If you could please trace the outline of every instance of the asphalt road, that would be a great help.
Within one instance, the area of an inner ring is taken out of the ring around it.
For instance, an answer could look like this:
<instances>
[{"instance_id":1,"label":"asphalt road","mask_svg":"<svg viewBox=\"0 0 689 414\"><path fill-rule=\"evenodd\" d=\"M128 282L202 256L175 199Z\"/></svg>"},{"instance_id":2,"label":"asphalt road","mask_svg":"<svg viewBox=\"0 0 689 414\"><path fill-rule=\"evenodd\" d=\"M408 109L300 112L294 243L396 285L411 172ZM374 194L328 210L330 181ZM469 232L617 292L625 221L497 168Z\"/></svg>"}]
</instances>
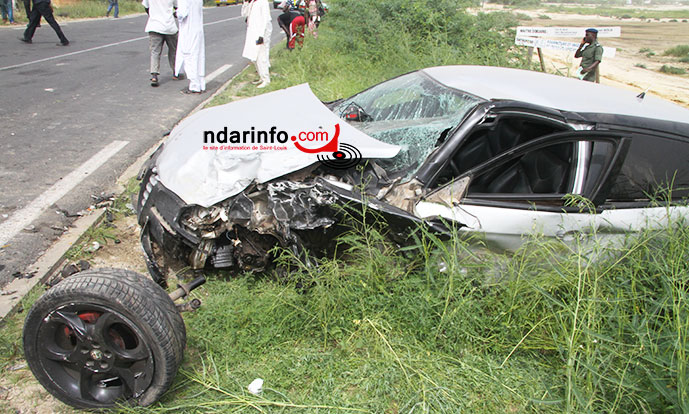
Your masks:
<instances>
[{"instance_id":1,"label":"asphalt road","mask_svg":"<svg viewBox=\"0 0 689 414\"><path fill-rule=\"evenodd\" d=\"M148 35L144 32L147 15L68 22L58 21L71 43L68 47L55 46L59 39L45 21L36 32L31 45L20 42L24 27L3 28L0 32L0 178L0 287L4 286L16 272L21 272L58 238L73 219L56 211L62 210L72 214L83 210L93 203L93 197L112 187L117 177L142 154L155 144L186 114L247 65L248 61L241 57L246 26L240 15L240 5L204 9L207 91L204 95L184 95L179 92L188 85L188 80L174 81L165 54L161 60L160 87L150 87ZM279 43L284 35L274 23L272 44Z\"/></svg>"}]
</instances>

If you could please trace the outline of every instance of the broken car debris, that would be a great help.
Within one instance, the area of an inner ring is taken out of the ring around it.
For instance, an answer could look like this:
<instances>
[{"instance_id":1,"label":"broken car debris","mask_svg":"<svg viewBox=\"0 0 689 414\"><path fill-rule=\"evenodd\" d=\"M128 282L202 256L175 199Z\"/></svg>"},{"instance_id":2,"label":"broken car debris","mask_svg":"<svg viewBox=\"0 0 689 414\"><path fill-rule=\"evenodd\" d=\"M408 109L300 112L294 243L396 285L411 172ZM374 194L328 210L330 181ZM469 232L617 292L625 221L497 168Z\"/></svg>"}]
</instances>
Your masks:
<instances>
[{"instance_id":1,"label":"broken car debris","mask_svg":"<svg viewBox=\"0 0 689 414\"><path fill-rule=\"evenodd\" d=\"M150 272L160 283L164 277L158 262L163 255L175 257L197 269L262 270L271 261L270 251L275 245L316 254L326 250L341 216L336 206L366 203L387 217L394 234L404 234L407 227L422 223L443 233L446 223L452 223L460 232L480 234L489 245L509 249L521 245L523 234L536 233L564 239L593 228L602 234L616 234L657 225L686 212L686 206L652 207L652 195L673 184L673 201L686 196L689 179L686 156L689 149L689 110L650 96L640 102L634 93L547 74L506 68L456 66L429 68L386 81L348 99L323 104L303 85L202 111L182 122L148 162L143 173L137 209ZM233 130L270 129L269 122L291 132L310 129L292 117L259 120L251 115L258 105L264 110L288 106L291 101L318 115L318 122L311 125L325 126L348 120L344 125L367 135L364 169L335 170L294 148L277 152L204 151L200 142L200 127L220 130L219 125L231 118ZM567 193L592 200L597 210L592 214L566 204Z\"/></svg>"},{"instance_id":2,"label":"broken car debris","mask_svg":"<svg viewBox=\"0 0 689 414\"><path fill-rule=\"evenodd\" d=\"M352 211L375 210L389 224L391 237L403 244L410 228L422 225L437 233L479 234L488 243L505 249L519 245L522 235L535 232L562 240L588 230L614 235L662 225L689 212L684 200L689 194L689 110L650 96L637 100L636 93L541 73L494 67L452 66L424 69L386 81L352 97L322 104L305 84L197 112L179 124L143 168L141 187L135 207L142 230L141 240L152 279L124 269L91 269L75 273L50 289L29 311L24 328L24 350L29 367L42 385L58 399L78 408L98 409L126 401L145 406L154 403L169 388L182 361L187 331L179 312L198 308L198 299L174 304L206 281L202 274L168 295L160 286L166 283L163 265L168 257L183 261L196 273L204 269L261 270L270 265L275 245L297 253L327 253L345 215L342 206ZM203 145L204 131L225 131L260 131L287 131L291 136L278 151L268 146L239 150ZM568 198L588 199L594 208L585 212L567 202ZM332 160L348 161L353 154L361 158L359 168L341 168ZM283 108L300 107L299 118L286 113ZM320 137L320 143L299 142L299 137ZM670 205L658 206L656 197L664 195ZM251 391L259 392L258 379Z\"/></svg>"}]
</instances>

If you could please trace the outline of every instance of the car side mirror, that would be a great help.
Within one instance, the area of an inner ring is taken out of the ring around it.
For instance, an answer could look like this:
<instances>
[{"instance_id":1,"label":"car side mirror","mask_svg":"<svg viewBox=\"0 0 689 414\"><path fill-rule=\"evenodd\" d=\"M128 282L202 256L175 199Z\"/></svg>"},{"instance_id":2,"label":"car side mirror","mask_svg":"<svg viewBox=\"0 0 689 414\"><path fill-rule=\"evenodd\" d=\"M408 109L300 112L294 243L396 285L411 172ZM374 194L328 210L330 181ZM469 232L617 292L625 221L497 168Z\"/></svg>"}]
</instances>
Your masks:
<instances>
[{"instance_id":1,"label":"car side mirror","mask_svg":"<svg viewBox=\"0 0 689 414\"><path fill-rule=\"evenodd\" d=\"M443 204L451 208L459 205L462 200L465 196L471 179L469 176L465 176L450 183L425 197L425 201Z\"/></svg>"}]
</instances>

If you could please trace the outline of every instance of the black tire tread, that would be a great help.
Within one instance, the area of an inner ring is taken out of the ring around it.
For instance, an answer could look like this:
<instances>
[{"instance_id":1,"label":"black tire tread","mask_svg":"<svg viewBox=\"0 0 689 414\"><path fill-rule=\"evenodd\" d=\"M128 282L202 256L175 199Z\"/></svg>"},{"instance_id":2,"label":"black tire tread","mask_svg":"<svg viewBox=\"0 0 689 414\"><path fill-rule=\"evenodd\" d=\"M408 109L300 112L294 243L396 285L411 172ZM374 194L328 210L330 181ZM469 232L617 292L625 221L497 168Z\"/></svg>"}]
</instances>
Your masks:
<instances>
[{"instance_id":1,"label":"black tire tread","mask_svg":"<svg viewBox=\"0 0 689 414\"><path fill-rule=\"evenodd\" d=\"M179 355L180 359L177 363L181 364L183 356L183 352L186 342L186 330L184 321L174 303L163 289L151 279L143 275L136 272L124 269L112 268L102 268L93 270L87 270L77 274L95 274L119 280L124 280L128 284L140 289L144 290L145 297L154 302L165 314L169 322L176 337L178 344L182 350Z\"/></svg>"},{"instance_id":2,"label":"black tire tread","mask_svg":"<svg viewBox=\"0 0 689 414\"><path fill-rule=\"evenodd\" d=\"M186 333L183 321L173 302L162 289L150 279L135 272L122 269L94 269L75 274L60 282L39 298L28 313L24 330L24 347L27 361L31 367L33 358L38 358L26 333L32 329L31 325L39 325L41 319L57 307L71 300L81 300L91 298L97 298L117 305L127 313L133 316L132 320L143 325L142 330L147 328L157 343L149 344L152 349L157 345L161 351L159 359L155 360L155 371L152 382L137 402L141 405L148 405L158 400L171 384L183 357ZM68 404L75 405L73 401L67 400L55 390L51 390L50 384L43 384L49 392ZM88 405L79 408L96 408Z\"/></svg>"}]
</instances>

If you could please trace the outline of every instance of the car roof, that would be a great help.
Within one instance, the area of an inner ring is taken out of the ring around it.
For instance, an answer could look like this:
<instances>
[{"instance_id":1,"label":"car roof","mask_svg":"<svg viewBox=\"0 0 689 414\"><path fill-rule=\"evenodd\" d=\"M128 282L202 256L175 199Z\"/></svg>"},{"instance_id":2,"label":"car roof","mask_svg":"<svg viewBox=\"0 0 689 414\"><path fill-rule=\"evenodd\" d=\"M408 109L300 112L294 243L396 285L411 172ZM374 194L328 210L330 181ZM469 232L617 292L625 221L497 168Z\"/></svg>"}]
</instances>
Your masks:
<instances>
[{"instance_id":1,"label":"car roof","mask_svg":"<svg viewBox=\"0 0 689 414\"><path fill-rule=\"evenodd\" d=\"M508 100L519 101L568 112L610 114L649 118L689 124L689 110L680 106L653 96L648 92L643 100L636 97L641 91L636 92L566 77L519 69L484 66L443 66L423 69L425 73L443 85L466 92L487 100Z\"/></svg>"}]
</instances>

